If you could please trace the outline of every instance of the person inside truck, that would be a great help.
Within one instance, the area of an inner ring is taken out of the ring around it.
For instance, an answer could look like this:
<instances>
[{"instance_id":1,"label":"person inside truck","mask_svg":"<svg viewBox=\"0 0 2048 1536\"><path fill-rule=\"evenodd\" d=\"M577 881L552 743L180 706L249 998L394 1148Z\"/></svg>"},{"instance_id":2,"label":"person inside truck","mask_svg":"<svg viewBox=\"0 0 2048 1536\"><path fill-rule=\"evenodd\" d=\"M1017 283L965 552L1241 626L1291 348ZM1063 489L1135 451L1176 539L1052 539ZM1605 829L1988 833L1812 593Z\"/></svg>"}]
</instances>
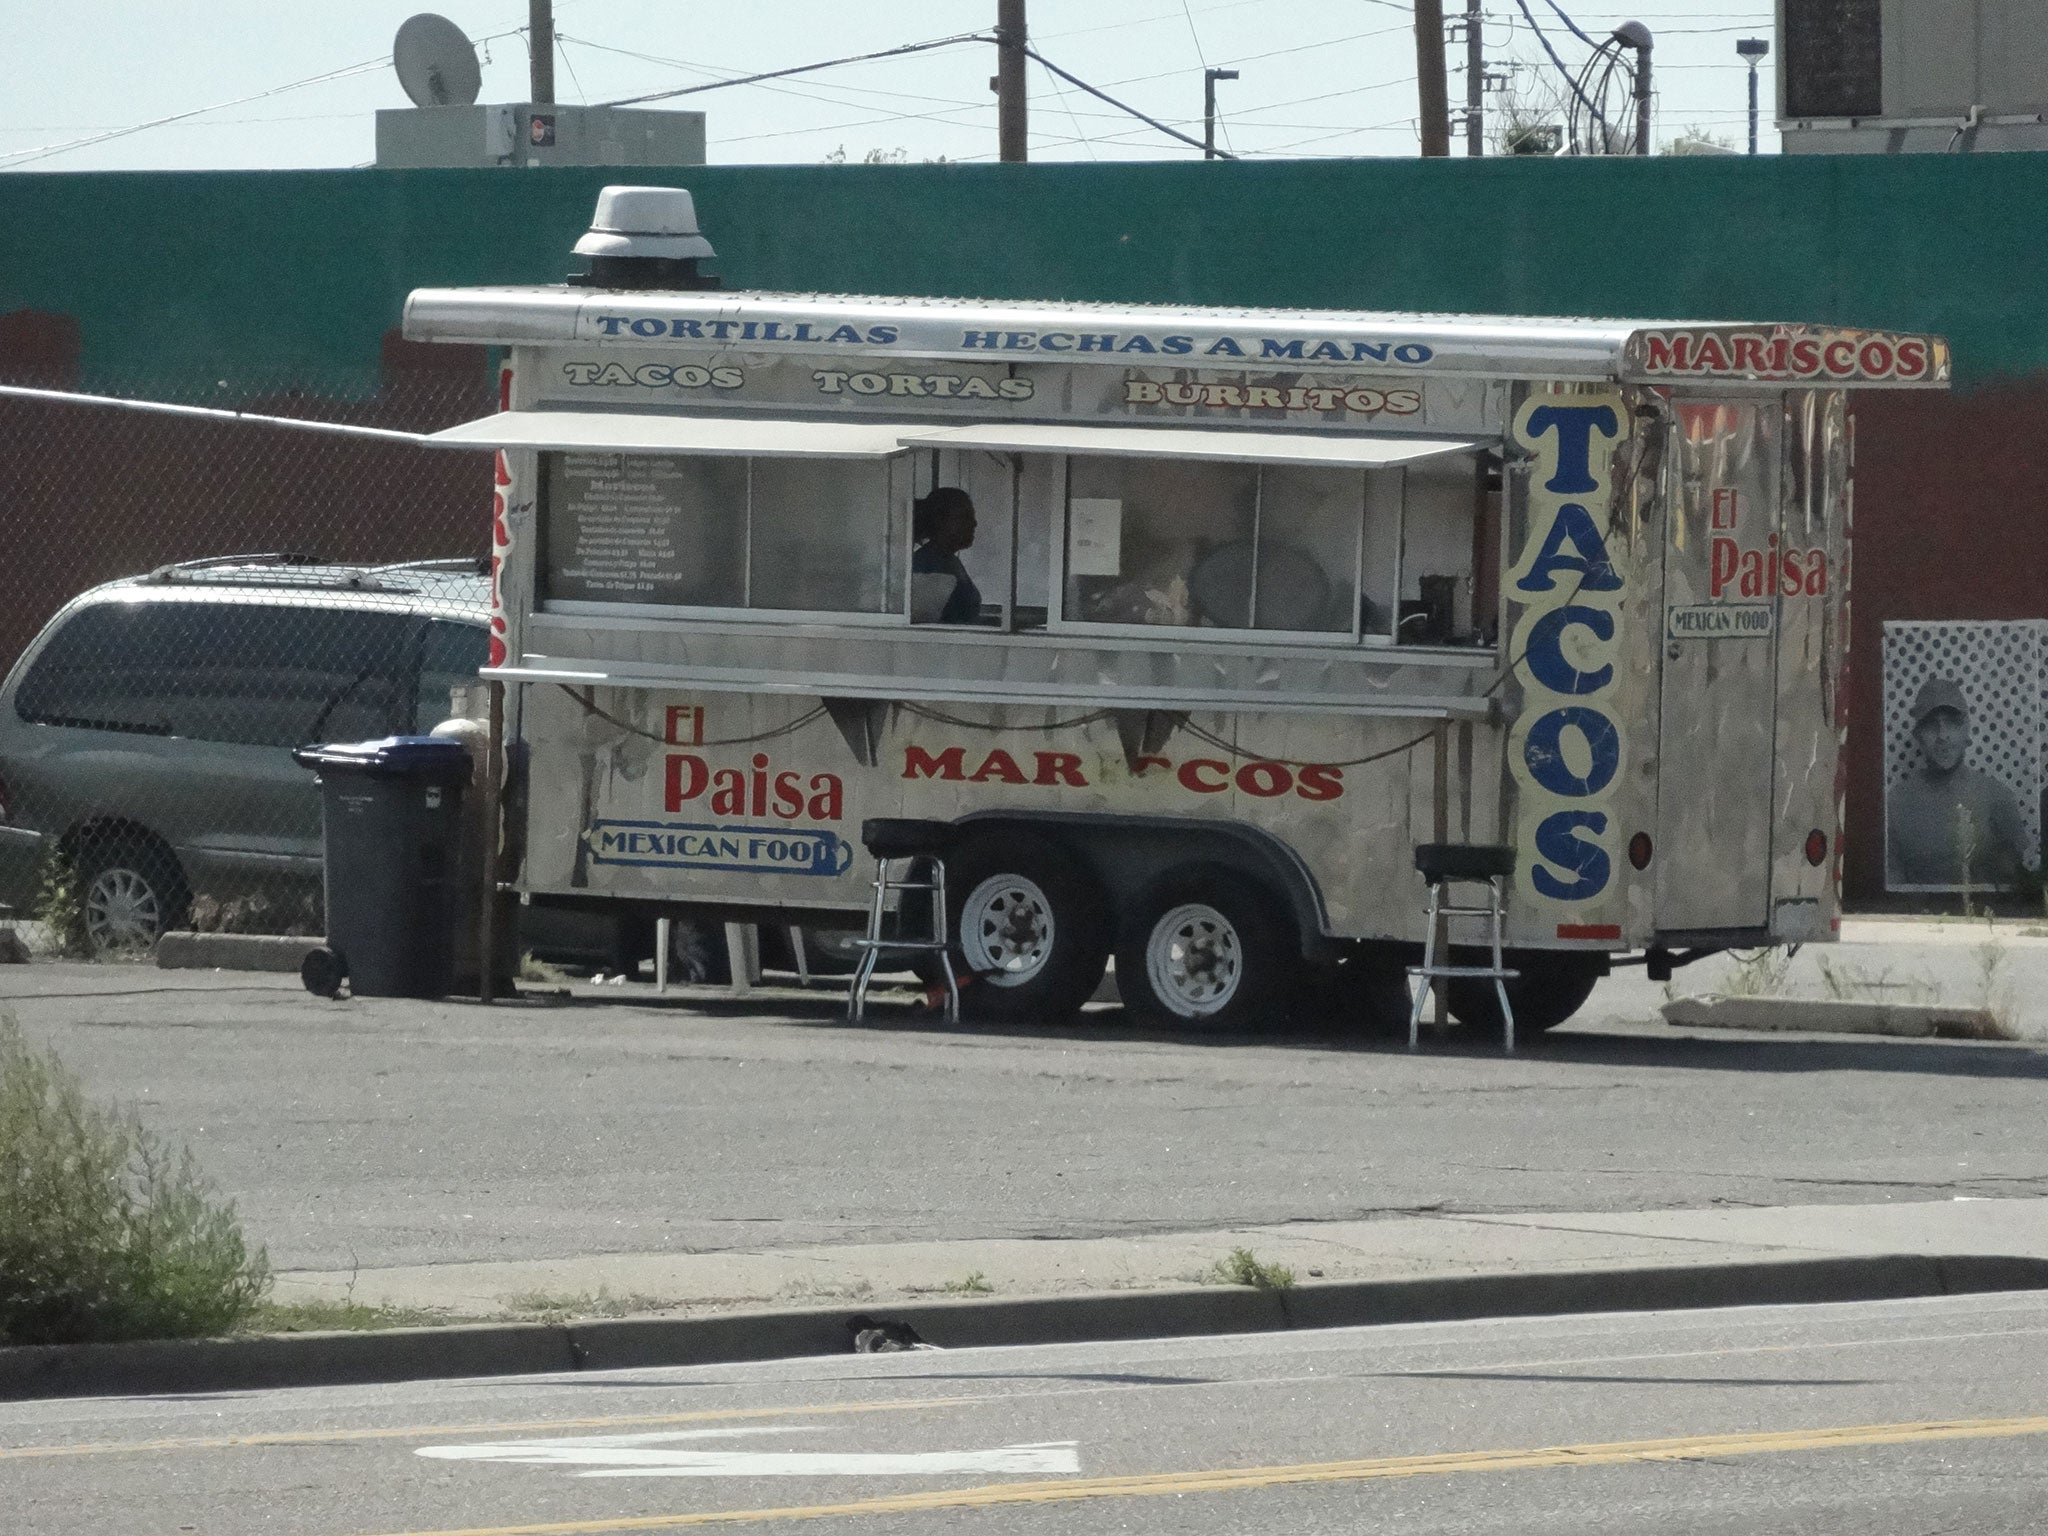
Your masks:
<instances>
[{"instance_id":1,"label":"person inside truck","mask_svg":"<svg viewBox=\"0 0 2048 1536\"><path fill-rule=\"evenodd\" d=\"M972 624L980 620L982 595L960 560L960 553L974 545L977 527L975 506L967 491L955 486L938 486L914 502L912 507L911 618L916 623Z\"/></svg>"}]
</instances>

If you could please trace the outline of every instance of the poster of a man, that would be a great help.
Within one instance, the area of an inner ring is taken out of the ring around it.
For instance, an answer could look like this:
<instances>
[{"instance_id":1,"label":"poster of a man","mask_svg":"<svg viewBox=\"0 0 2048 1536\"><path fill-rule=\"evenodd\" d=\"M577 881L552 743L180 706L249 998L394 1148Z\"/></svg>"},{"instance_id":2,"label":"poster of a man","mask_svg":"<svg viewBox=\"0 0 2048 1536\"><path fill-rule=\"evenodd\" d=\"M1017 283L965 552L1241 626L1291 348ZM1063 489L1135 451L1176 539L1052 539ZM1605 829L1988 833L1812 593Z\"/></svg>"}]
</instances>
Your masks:
<instances>
[{"instance_id":1,"label":"poster of a man","mask_svg":"<svg viewBox=\"0 0 2048 1536\"><path fill-rule=\"evenodd\" d=\"M1918 767L1890 785L1886 804L1887 884L1893 888L2007 888L2018 882L2026 865L2027 836L2014 790L1996 777L1966 765L1972 730L1969 704L1958 680L1935 674L1919 684L1910 708L1910 727L1920 760Z\"/></svg>"}]
</instances>

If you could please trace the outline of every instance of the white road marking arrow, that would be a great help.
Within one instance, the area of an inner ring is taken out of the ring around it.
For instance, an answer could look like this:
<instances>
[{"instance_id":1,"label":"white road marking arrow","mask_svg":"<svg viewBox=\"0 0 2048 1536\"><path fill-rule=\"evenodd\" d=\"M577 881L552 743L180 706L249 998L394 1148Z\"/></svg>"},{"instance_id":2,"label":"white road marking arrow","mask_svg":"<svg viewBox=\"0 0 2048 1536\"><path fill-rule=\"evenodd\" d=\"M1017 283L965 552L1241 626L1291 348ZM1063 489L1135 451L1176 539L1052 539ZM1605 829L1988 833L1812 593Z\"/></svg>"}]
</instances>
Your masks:
<instances>
[{"instance_id":1,"label":"white road marking arrow","mask_svg":"<svg viewBox=\"0 0 2048 1536\"><path fill-rule=\"evenodd\" d=\"M427 1458L572 1468L582 1477L936 1476L963 1474L1078 1474L1076 1441L1020 1444L982 1450L921 1452L759 1451L725 1448L685 1449L675 1443L817 1430L817 1426L773 1426L419 1447L416 1454Z\"/></svg>"}]
</instances>

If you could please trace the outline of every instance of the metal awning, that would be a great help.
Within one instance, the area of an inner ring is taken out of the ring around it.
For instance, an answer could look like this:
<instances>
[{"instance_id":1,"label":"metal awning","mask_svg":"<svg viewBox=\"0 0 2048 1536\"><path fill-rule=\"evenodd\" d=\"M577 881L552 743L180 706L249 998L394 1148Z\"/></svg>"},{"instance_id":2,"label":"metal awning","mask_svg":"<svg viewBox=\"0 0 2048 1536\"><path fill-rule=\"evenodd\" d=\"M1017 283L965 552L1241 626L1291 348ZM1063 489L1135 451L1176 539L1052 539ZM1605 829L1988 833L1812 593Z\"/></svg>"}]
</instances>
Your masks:
<instances>
[{"instance_id":1,"label":"metal awning","mask_svg":"<svg viewBox=\"0 0 2048 1536\"><path fill-rule=\"evenodd\" d=\"M1000 423L899 433L905 447L1157 457L1320 466L1390 467L1479 449L1483 444L1474 440L1387 436L1377 437L1171 427Z\"/></svg>"},{"instance_id":2,"label":"metal awning","mask_svg":"<svg viewBox=\"0 0 2048 1536\"><path fill-rule=\"evenodd\" d=\"M903 426L860 422L689 416L662 413L526 410L504 412L435 433L425 439L426 446L775 457L881 458L903 451Z\"/></svg>"}]
</instances>

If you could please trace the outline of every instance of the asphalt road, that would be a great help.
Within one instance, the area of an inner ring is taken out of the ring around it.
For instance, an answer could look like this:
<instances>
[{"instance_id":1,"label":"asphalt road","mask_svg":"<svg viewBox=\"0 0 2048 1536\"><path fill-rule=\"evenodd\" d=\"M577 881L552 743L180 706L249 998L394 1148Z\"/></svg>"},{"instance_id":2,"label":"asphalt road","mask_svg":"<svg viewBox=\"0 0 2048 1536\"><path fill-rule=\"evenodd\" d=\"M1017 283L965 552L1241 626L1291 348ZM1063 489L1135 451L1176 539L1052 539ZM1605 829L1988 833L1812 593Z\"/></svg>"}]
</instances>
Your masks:
<instances>
[{"instance_id":1,"label":"asphalt road","mask_svg":"<svg viewBox=\"0 0 2048 1536\"><path fill-rule=\"evenodd\" d=\"M1137 1033L1106 1012L1064 1030L946 1031L899 1012L884 1028L848 1029L825 999L800 1012L638 1006L317 1001L286 978L41 964L0 970L0 1006L82 1072L94 1094L137 1103L151 1126L189 1144L281 1268L340 1269L454 1261L926 1239L1134 1234L1417 1211L1597 1211L2048 1194L2048 1136L2040 1115L2048 1052L2031 1045L1678 1034L1650 1019L1662 992L1639 981L1604 983L1585 1029L1568 1030L1510 1060L1480 1041L1420 1053L1333 1036L1203 1041Z\"/></svg>"},{"instance_id":2,"label":"asphalt road","mask_svg":"<svg viewBox=\"0 0 2048 1536\"><path fill-rule=\"evenodd\" d=\"M224 1395L188 1400L111 1399L0 1405L0 1499L9 1529L54 1536L133 1531L378 1536L400 1532L564 1536L728 1523L862 1532L1362 1532L1731 1532L2037 1532L2048 1472L2048 1300L2039 1293L1894 1303L1501 1321L1224 1338L827 1358L749 1366Z\"/></svg>"}]
</instances>

